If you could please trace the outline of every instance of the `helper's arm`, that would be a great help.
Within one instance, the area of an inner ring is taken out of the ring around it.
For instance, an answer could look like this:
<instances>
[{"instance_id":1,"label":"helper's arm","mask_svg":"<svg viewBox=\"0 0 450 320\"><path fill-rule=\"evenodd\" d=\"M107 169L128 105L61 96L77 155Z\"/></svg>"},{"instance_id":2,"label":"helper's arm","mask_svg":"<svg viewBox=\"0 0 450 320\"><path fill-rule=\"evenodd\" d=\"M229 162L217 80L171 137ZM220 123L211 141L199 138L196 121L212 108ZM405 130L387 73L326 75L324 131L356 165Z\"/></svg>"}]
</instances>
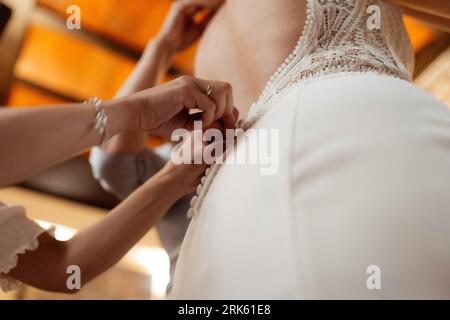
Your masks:
<instances>
[{"instance_id":1,"label":"helper's arm","mask_svg":"<svg viewBox=\"0 0 450 320\"><path fill-rule=\"evenodd\" d=\"M71 240L64 242L58 241L46 233L39 237L39 247L33 251L28 251L24 254L19 256L17 267L10 271L8 275L25 283L44 290L69 293L74 293L66 285L68 274L66 273L68 266L75 265L81 269L81 284L85 284L117 263L157 222L178 199L194 190L206 166L198 165L174 165L169 163L164 169L154 176L97 224L75 235Z\"/></svg>"}]
</instances>

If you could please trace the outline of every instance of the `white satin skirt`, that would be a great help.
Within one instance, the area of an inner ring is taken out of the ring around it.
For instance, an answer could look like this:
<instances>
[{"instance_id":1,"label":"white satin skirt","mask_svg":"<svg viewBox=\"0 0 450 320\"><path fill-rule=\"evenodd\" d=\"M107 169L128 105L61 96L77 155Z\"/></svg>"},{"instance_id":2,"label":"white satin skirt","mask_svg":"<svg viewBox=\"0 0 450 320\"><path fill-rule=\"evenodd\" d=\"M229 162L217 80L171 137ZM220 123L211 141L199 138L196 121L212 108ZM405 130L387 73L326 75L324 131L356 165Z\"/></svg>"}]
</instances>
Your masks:
<instances>
[{"instance_id":1,"label":"white satin skirt","mask_svg":"<svg viewBox=\"0 0 450 320\"><path fill-rule=\"evenodd\" d=\"M450 298L450 109L429 94L403 80L372 74L342 76L294 87L255 124L254 128L278 129L280 133L279 170L276 175L261 175L261 165L226 164L222 166L210 188L199 213L191 221L181 251L175 276L172 298L178 299L367 299ZM243 152L239 147L234 152Z\"/></svg>"}]
</instances>

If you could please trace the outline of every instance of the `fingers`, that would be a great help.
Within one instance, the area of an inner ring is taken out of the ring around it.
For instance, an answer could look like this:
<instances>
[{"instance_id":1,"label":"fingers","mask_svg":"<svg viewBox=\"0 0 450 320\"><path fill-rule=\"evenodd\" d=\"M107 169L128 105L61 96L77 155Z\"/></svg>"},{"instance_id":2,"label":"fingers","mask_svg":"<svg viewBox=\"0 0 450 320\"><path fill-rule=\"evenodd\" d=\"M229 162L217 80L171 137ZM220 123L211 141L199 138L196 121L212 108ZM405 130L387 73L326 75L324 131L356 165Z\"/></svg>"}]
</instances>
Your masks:
<instances>
[{"instance_id":1,"label":"fingers","mask_svg":"<svg viewBox=\"0 0 450 320\"><path fill-rule=\"evenodd\" d=\"M216 120L217 120L216 116L218 107L216 102L209 97L203 92L199 90L195 90L193 93L195 101L196 108L197 108L203 111L202 116L202 120L205 126L209 126L210 125Z\"/></svg>"},{"instance_id":2,"label":"fingers","mask_svg":"<svg viewBox=\"0 0 450 320\"><path fill-rule=\"evenodd\" d=\"M199 130L194 130L188 134L184 135L182 144L177 146L172 155L172 162L176 164L186 164L198 166L207 165L212 165L220 156L225 156L228 149L232 144L234 142L227 141L223 139L215 139L209 143L205 140L203 131Z\"/></svg>"},{"instance_id":3,"label":"fingers","mask_svg":"<svg viewBox=\"0 0 450 320\"><path fill-rule=\"evenodd\" d=\"M227 89L223 89L223 90L218 86L214 85L214 86L213 90L211 94L211 98L216 102L217 107L215 111L216 111L214 115L214 120L218 120L219 119L225 114L227 106L227 102L228 100L227 98L228 94Z\"/></svg>"},{"instance_id":4,"label":"fingers","mask_svg":"<svg viewBox=\"0 0 450 320\"><path fill-rule=\"evenodd\" d=\"M200 162L195 164L202 164L203 154L203 149L206 145L202 138L203 132L196 130L191 132L187 135L183 137L183 141L182 145L176 155L183 161L178 161L185 164L193 164L196 162ZM194 161L198 159L201 161Z\"/></svg>"},{"instance_id":5,"label":"fingers","mask_svg":"<svg viewBox=\"0 0 450 320\"><path fill-rule=\"evenodd\" d=\"M189 16L192 16L201 11L206 9L212 12L216 11L224 2L224 0L180 0L175 2L174 7L178 10L184 13Z\"/></svg>"},{"instance_id":6,"label":"fingers","mask_svg":"<svg viewBox=\"0 0 450 320\"><path fill-rule=\"evenodd\" d=\"M203 134L195 131L183 137L183 141L182 145L175 149L170 160L164 169L169 171L176 176L176 180L177 188L180 189L182 194L187 194L195 190L204 174L204 172L208 166L203 160L203 144L194 142L200 138L195 136Z\"/></svg>"},{"instance_id":7,"label":"fingers","mask_svg":"<svg viewBox=\"0 0 450 320\"><path fill-rule=\"evenodd\" d=\"M159 34L160 38L166 38L176 52L180 51L189 47L199 38L205 29L208 23L214 14L223 3L223 0L179 0L174 2L163 25Z\"/></svg>"},{"instance_id":8,"label":"fingers","mask_svg":"<svg viewBox=\"0 0 450 320\"><path fill-rule=\"evenodd\" d=\"M232 128L234 129L236 127L236 123L238 119L239 113L239 112L234 106L234 100L233 95L231 90L227 95L227 107L222 118L225 129Z\"/></svg>"},{"instance_id":9,"label":"fingers","mask_svg":"<svg viewBox=\"0 0 450 320\"><path fill-rule=\"evenodd\" d=\"M198 26L199 30L203 33L203 32L214 17L217 12L217 10L212 10L206 14L201 21Z\"/></svg>"},{"instance_id":10,"label":"fingers","mask_svg":"<svg viewBox=\"0 0 450 320\"><path fill-rule=\"evenodd\" d=\"M222 120L224 129L235 129L237 125L237 121L239 118L239 112L237 108L233 107L233 109L232 114L227 114L223 116Z\"/></svg>"},{"instance_id":11,"label":"fingers","mask_svg":"<svg viewBox=\"0 0 450 320\"><path fill-rule=\"evenodd\" d=\"M195 6L212 9L216 9L220 7L225 1L226 0L179 0L178 2L181 4L188 6Z\"/></svg>"},{"instance_id":12,"label":"fingers","mask_svg":"<svg viewBox=\"0 0 450 320\"><path fill-rule=\"evenodd\" d=\"M233 96L232 92L232 88L230 84L218 81L208 81L200 79L194 79L196 82L202 94L206 94L208 90L208 86L212 85L212 91L209 98L214 101L216 108L213 110L207 110L204 120L207 127L214 121L221 119L227 127L235 127L237 119L235 116ZM211 118L211 115L213 111L215 112ZM198 107L203 110L200 105Z\"/></svg>"},{"instance_id":13,"label":"fingers","mask_svg":"<svg viewBox=\"0 0 450 320\"><path fill-rule=\"evenodd\" d=\"M187 114L190 115L196 114L200 109L201 113L200 115L203 122L203 126L208 127L216 121L220 121L225 129L231 128L235 129L239 114L234 105L232 90L231 85L220 81L208 81L187 76L183 76L176 80L179 85L179 91L183 101L181 101L183 108L188 110Z\"/></svg>"},{"instance_id":14,"label":"fingers","mask_svg":"<svg viewBox=\"0 0 450 320\"><path fill-rule=\"evenodd\" d=\"M236 120L240 119L239 118L240 113L238 109L235 107L233 109L233 115Z\"/></svg>"}]
</instances>

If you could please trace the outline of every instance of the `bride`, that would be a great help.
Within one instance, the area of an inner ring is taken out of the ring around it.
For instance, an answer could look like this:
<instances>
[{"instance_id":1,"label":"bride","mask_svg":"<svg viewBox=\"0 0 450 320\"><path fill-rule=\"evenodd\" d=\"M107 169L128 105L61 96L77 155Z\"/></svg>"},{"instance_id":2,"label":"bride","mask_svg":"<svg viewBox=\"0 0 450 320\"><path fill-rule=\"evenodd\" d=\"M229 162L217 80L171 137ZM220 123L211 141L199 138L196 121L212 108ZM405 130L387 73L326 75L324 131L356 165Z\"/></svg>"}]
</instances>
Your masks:
<instances>
[{"instance_id":1,"label":"bride","mask_svg":"<svg viewBox=\"0 0 450 320\"><path fill-rule=\"evenodd\" d=\"M262 176L259 165L234 165L228 160L222 165L212 165L192 201L188 216L193 216L181 247L173 285L172 297L186 299L349 298L449 298L450 254L450 112L443 104L410 83L414 60L410 43L402 22L399 6L423 18L448 26L450 10L447 2L359 0L259 0L257 5L251 0L228 0L210 23L198 51L196 72L199 77L225 81L233 84L235 104L240 108L243 129L273 129L279 132L279 170L276 175ZM135 139L132 135L112 141L106 151L113 153ZM250 135L240 140L227 159L231 159L243 152L243 141L258 138ZM98 157L106 159L109 155L99 150Z\"/></svg>"},{"instance_id":2,"label":"bride","mask_svg":"<svg viewBox=\"0 0 450 320\"><path fill-rule=\"evenodd\" d=\"M262 176L257 165L214 165L193 201L191 221L180 254L174 280L173 297L192 299L324 298L450 298L450 112L443 104L410 83L413 64L413 55L399 9L386 1L370 0L294 0L272 1L228 0L209 26L198 53L197 76L230 82L233 86L235 101L241 109L256 100L242 125L246 128L271 128L280 130L280 169L277 175ZM428 11L450 16L449 5L443 0L439 9L423 1L394 1L406 5L425 6ZM368 19L378 12L381 28L368 28ZM238 145L235 153L244 152Z\"/></svg>"}]
</instances>

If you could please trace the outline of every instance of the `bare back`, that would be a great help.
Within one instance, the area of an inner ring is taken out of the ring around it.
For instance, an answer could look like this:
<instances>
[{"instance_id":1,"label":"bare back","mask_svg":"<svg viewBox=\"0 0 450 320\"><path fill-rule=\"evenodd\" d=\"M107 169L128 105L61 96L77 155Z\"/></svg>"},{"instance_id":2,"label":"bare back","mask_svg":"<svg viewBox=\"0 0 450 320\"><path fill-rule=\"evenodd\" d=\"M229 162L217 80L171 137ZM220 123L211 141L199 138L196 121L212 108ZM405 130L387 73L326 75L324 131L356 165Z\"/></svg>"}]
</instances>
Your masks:
<instances>
[{"instance_id":1,"label":"bare back","mask_svg":"<svg viewBox=\"0 0 450 320\"><path fill-rule=\"evenodd\" d=\"M207 79L226 81L233 85L235 102L236 107L241 111L241 117L245 116L251 104L257 99L270 77L278 67L292 51L302 32L306 17L306 1L292 0L228 0L218 13L210 24L204 35L198 51L196 65L196 76Z\"/></svg>"}]
</instances>

